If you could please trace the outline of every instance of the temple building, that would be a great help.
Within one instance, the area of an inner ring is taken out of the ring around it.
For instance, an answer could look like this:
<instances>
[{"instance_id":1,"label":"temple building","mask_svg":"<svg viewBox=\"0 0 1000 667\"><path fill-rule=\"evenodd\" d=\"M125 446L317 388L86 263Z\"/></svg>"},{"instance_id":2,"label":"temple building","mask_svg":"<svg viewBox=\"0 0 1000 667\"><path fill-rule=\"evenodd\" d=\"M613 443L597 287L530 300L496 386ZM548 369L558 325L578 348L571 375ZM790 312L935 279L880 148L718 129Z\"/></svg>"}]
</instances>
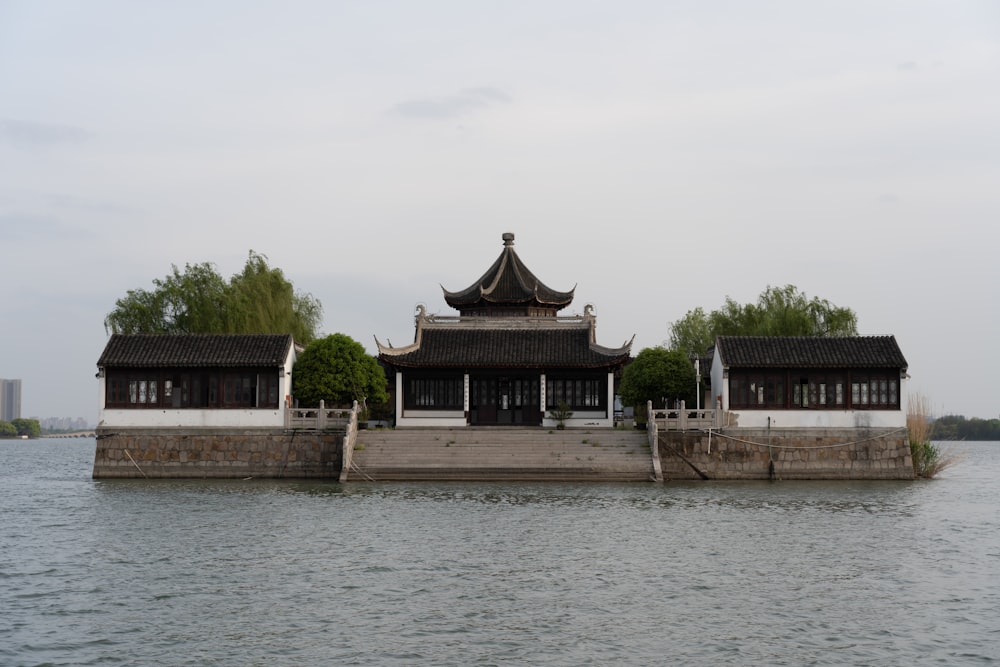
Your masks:
<instances>
[{"instance_id":1,"label":"temple building","mask_svg":"<svg viewBox=\"0 0 1000 667\"><path fill-rule=\"evenodd\" d=\"M616 380L630 357L631 340L614 349L596 344L594 308L587 304L582 315L559 315L572 302L575 289L564 292L547 287L523 264L514 248L514 234L504 233L502 253L480 278L465 289L453 292L443 288L445 302L460 313L457 317L428 314L423 306L417 307L414 343L403 347L392 347L377 341L379 357L394 385L396 427L425 426L512 425L552 427L563 421L566 426L613 427ZM559 418L552 412L566 406L573 415Z\"/></svg>"}]
</instances>

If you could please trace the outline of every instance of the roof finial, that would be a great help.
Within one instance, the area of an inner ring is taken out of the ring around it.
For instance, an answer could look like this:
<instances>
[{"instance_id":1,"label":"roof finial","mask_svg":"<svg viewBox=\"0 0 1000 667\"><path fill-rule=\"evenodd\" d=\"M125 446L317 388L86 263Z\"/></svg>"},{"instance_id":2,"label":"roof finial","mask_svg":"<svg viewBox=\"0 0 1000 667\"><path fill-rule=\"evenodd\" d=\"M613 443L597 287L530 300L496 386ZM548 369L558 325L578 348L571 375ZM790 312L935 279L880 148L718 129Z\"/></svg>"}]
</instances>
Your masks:
<instances>
[{"instance_id":1,"label":"roof finial","mask_svg":"<svg viewBox=\"0 0 1000 667\"><path fill-rule=\"evenodd\" d=\"M515 238L513 233L508 232L502 234L502 239L504 242L504 246L514 246L514 238Z\"/></svg>"}]
</instances>

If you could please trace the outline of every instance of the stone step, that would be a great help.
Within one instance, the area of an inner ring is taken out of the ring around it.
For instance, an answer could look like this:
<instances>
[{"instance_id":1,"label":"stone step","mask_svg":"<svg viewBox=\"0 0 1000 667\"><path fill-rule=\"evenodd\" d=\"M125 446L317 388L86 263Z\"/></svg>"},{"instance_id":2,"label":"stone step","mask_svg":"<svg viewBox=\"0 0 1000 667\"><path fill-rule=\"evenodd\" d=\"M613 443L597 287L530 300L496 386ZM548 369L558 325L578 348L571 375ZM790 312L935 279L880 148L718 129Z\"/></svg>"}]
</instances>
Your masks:
<instances>
[{"instance_id":1,"label":"stone step","mask_svg":"<svg viewBox=\"0 0 1000 667\"><path fill-rule=\"evenodd\" d=\"M474 480L576 480L645 481L651 478L652 466L645 432L604 429L581 429L549 430L534 428L511 428L493 429L472 428L468 429L421 429L371 430L359 432L355 448L352 453L353 465L348 479L405 480L461 479Z\"/></svg>"}]
</instances>

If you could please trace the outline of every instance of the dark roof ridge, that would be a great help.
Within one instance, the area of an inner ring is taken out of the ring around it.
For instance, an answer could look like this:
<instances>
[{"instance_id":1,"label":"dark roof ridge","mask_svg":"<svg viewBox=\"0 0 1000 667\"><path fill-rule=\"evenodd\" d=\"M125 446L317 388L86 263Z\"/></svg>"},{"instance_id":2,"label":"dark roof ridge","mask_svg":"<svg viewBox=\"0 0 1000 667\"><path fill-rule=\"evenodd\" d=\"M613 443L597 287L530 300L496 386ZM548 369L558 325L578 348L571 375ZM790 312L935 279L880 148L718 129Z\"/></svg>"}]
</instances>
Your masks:
<instances>
[{"instance_id":1,"label":"dark roof ridge","mask_svg":"<svg viewBox=\"0 0 1000 667\"><path fill-rule=\"evenodd\" d=\"M724 365L728 367L849 368L893 367L905 370L908 366L894 335L867 335L861 336L816 337L802 336L717 336L715 349Z\"/></svg>"},{"instance_id":2,"label":"dark roof ridge","mask_svg":"<svg viewBox=\"0 0 1000 667\"><path fill-rule=\"evenodd\" d=\"M214 333L180 334L162 333L115 334L110 337L97 363L99 367L130 367L137 368L194 367L281 366L295 345L293 336L287 333L281 334L258 333L254 334L230 334Z\"/></svg>"}]
</instances>

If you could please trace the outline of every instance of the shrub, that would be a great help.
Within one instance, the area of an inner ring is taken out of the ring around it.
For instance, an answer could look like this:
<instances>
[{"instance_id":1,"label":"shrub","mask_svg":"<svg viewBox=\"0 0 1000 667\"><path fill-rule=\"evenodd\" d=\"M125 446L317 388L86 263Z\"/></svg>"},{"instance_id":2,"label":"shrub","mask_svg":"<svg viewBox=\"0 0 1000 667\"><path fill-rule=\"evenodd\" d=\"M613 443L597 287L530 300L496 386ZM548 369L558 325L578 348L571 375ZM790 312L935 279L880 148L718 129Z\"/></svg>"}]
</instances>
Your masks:
<instances>
[{"instance_id":1,"label":"shrub","mask_svg":"<svg viewBox=\"0 0 1000 667\"><path fill-rule=\"evenodd\" d=\"M933 428L931 417L930 403L926 396L916 392L909 397L907 408L907 430L915 476L922 478L932 478L945 469L958 462L960 458L957 454L943 449L932 442Z\"/></svg>"},{"instance_id":2,"label":"shrub","mask_svg":"<svg viewBox=\"0 0 1000 667\"><path fill-rule=\"evenodd\" d=\"M550 411L550 418L554 419L557 423L557 428L564 428L566 420L570 419L572 417L573 413L568 403L564 401L559 401L557 407L551 410Z\"/></svg>"}]
</instances>

